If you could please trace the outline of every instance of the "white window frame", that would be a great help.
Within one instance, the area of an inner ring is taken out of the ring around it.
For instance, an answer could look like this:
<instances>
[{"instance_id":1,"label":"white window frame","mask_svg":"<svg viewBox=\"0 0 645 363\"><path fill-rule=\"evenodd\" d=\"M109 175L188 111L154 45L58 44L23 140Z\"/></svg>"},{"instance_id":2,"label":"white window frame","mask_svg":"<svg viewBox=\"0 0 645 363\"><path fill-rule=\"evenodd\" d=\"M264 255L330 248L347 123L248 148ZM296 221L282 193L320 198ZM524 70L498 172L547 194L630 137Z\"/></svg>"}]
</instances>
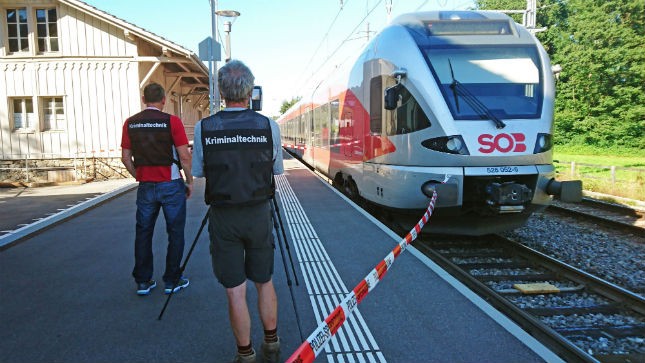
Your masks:
<instances>
[{"instance_id":1,"label":"white window frame","mask_svg":"<svg viewBox=\"0 0 645 363\"><path fill-rule=\"evenodd\" d=\"M39 102L41 107L42 123L42 131L64 131L66 118L65 113L64 96L41 96ZM60 106L57 106L57 100L60 100Z\"/></svg>"},{"instance_id":2,"label":"white window frame","mask_svg":"<svg viewBox=\"0 0 645 363\"><path fill-rule=\"evenodd\" d=\"M29 8L25 6L21 7L16 5L15 7L3 9L4 27L4 31L6 31L6 36L7 42L6 46L7 54L22 54L29 53L33 49L29 37L30 26L29 25L29 17L30 15ZM16 23L9 23L8 15L10 10L16 11ZM11 40L18 40L18 50L11 50ZM12 26L16 26L16 37L10 36L9 27ZM26 16L26 22L22 23L20 21L20 11L24 11ZM23 50L21 46L22 41L25 37L27 41L27 49ZM21 31L21 25L27 25L27 33L22 35Z\"/></svg>"},{"instance_id":3,"label":"white window frame","mask_svg":"<svg viewBox=\"0 0 645 363\"><path fill-rule=\"evenodd\" d=\"M24 4L4 6L0 5L0 38L0 43L4 44L4 47L0 48L0 55L22 57L26 55L35 56L42 55L59 54L62 50L62 45L60 21L60 11L58 6L41 4L32 5L30 4ZM37 12L41 10L45 11L46 16L45 31L47 33L42 36L38 32L38 24ZM9 10L13 10L17 12L17 23L8 23L8 14ZM10 39L14 41L18 41L18 50L14 51L10 50L9 41ZM10 25L16 27L17 34L13 37L9 37L9 29ZM23 10L26 14L26 22L20 23L19 12ZM56 11L56 21L50 21L49 14L50 9ZM21 40L20 35L23 41L26 36L27 44L27 49L21 50ZM55 23L56 33L54 37L50 32L50 25ZM21 25L27 25L27 34L22 34L20 30ZM39 40L44 40L45 49L40 49ZM57 50L52 50L52 42L56 42Z\"/></svg>"},{"instance_id":4,"label":"white window frame","mask_svg":"<svg viewBox=\"0 0 645 363\"><path fill-rule=\"evenodd\" d=\"M36 131L37 121L36 107L34 107L33 97L25 96L21 97L9 97L9 107L13 131L18 132L32 133ZM15 104L16 101L21 101L21 112L17 114ZM32 112L28 114L27 110L28 102L31 102L31 108Z\"/></svg>"},{"instance_id":5,"label":"white window frame","mask_svg":"<svg viewBox=\"0 0 645 363\"><path fill-rule=\"evenodd\" d=\"M35 28L36 51L41 54L44 53L56 53L60 51L60 32L58 20L59 14L57 7L53 6L54 7L35 7L32 13L33 15L33 21ZM41 23L39 23L37 13L41 10L45 12L45 32L44 37L40 35L38 27ZM56 21L50 21L49 16L49 11L53 9L56 13ZM56 28L56 36L52 36L50 33L50 24L54 24ZM44 39L45 49L41 49L40 44L40 39ZM52 50L52 41L56 42L57 50Z\"/></svg>"}]
</instances>

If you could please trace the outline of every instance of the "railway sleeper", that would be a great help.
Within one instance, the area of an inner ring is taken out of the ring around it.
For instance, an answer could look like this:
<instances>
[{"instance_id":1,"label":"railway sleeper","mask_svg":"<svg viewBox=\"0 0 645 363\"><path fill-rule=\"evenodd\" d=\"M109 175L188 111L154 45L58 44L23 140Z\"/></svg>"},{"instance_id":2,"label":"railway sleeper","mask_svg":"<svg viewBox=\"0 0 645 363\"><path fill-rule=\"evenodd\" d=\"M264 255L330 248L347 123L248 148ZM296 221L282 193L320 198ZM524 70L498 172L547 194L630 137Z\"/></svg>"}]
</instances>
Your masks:
<instances>
[{"instance_id":1,"label":"railway sleeper","mask_svg":"<svg viewBox=\"0 0 645 363\"><path fill-rule=\"evenodd\" d=\"M622 355L618 354L606 355L595 355L594 357L600 361L604 363L618 363L645 362L645 353L634 353Z\"/></svg>"},{"instance_id":2,"label":"railway sleeper","mask_svg":"<svg viewBox=\"0 0 645 363\"><path fill-rule=\"evenodd\" d=\"M502 249L496 250L489 250L483 251L479 250L465 251L464 252L444 251L437 249L437 251L447 258L467 258L471 257L484 258L488 257L492 258L496 258L503 257L509 258L513 255L501 253Z\"/></svg>"},{"instance_id":3,"label":"railway sleeper","mask_svg":"<svg viewBox=\"0 0 645 363\"><path fill-rule=\"evenodd\" d=\"M518 269L533 268L537 267L525 261L510 261L508 262L494 262L472 263L456 263L456 265L465 270L480 269Z\"/></svg>"},{"instance_id":4,"label":"railway sleeper","mask_svg":"<svg viewBox=\"0 0 645 363\"><path fill-rule=\"evenodd\" d=\"M545 281L552 281L558 279L555 274L549 273L539 274L529 274L513 275L509 274L483 275L479 275L475 276L478 280L483 282L488 281Z\"/></svg>"},{"instance_id":5,"label":"railway sleeper","mask_svg":"<svg viewBox=\"0 0 645 363\"><path fill-rule=\"evenodd\" d=\"M540 308L524 308L523 311L535 316L554 316L559 315L566 316L573 315L602 314L618 314L625 313L626 309L624 306L617 303L609 303L611 304L583 307L562 307Z\"/></svg>"},{"instance_id":6,"label":"railway sleeper","mask_svg":"<svg viewBox=\"0 0 645 363\"><path fill-rule=\"evenodd\" d=\"M614 339L632 337L641 337L645 336L645 324L640 324L638 325L606 326L587 326L577 327L553 328L555 331L569 339L576 336L605 337L610 339Z\"/></svg>"},{"instance_id":7,"label":"railway sleeper","mask_svg":"<svg viewBox=\"0 0 645 363\"><path fill-rule=\"evenodd\" d=\"M562 287L558 288L559 292L545 292L548 293L559 293L578 292L582 291L586 288L585 287L581 285L574 287ZM509 289L495 290L496 293L503 294L525 294L525 293L517 289L513 288L514 289ZM544 294L546 293L541 293Z\"/></svg>"}]
</instances>

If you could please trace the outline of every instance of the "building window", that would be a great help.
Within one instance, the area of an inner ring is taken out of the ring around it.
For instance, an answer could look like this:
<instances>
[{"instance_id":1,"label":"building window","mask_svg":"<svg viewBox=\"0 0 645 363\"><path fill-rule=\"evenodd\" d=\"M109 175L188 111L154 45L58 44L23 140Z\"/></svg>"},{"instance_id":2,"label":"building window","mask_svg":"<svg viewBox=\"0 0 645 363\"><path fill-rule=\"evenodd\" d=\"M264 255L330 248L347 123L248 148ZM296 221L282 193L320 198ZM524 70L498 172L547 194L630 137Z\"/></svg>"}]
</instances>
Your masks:
<instances>
[{"instance_id":1,"label":"building window","mask_svg":"<svg viewBox=\"0 0 645 363\"><path fill-rule=\"evenodd\" d=\"M26 130L33 131L35 128L36 120L36 116L34 112L33 102L31 98L13 98L11 102L13 116L13 120L14 130Z\"/></svg>"},{"instance_id":2,"label":"building window","mask_svg":"<svg viewBox=\"0 0 645 363\"><path fill-rule=\"evenodd\" d=\"M54 130L64 130L65 114L63 104L63 97L44 97L42 102L43 108L43 118L44 116L43 128L45 131Z\"/></svg>"},{"instance_id":3,"label":"building window","mask_svg":"<svg viewBox=\"0 0 645 363\"><path fill-rule=\"evenodd\" d=\"M57 14L55 8L50 8L48 9L36 9L37 42L39 52L57 52L59 48L57 26Z\"/></svg>"},{"instance_id":4,"label":"building window","mask_svg":"<svg viewBox=\"0 0 645 363\"><path fill-rule=\"evenodd\" d=\"M7 20L9 52L25 52L29 51L28 31L27 12L27 8L6 9Z\"/></svg>"}]
</instances>

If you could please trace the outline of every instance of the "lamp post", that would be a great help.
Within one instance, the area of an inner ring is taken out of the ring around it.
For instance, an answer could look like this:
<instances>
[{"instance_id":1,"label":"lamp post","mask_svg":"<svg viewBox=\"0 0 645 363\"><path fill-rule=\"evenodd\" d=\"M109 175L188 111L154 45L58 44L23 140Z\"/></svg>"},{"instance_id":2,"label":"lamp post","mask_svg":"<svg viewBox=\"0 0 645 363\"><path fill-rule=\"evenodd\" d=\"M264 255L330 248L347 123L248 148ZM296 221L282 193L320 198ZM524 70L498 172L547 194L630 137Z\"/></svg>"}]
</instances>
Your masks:
<instances>
[{"instance_id":1,"label":"lamp post","mask_svg":"<svg viewBox=\"0 0 645 363\"><path fill-rule=\"evenodd\" d=\"M211 9L211 35L210 44L208 45L209 85L209 107L210 115L218 111L219 111L220 99L217 78L217 61L214 56L214 48L217 44L219 48L219 44L217 41L217 0L209 0ZM217 105L217 110L215 109L215 105Z\"/></svg>"},{"instance_id":2,"label":"lamp post","mask_svg":"<svg viewBox=\"0 0 645 363\"><path fill-rule=\"evenodd\" d=\"M224 30L226 34L226 56L225 61L228 62L231 58L230 34L232 26L232 21L226 20L224 23ZM214 12L216 15L228 18L232 18L233 22L237 17L241 15L240 12L232 10L218 10Z\"/></svg>"}]
</instances>

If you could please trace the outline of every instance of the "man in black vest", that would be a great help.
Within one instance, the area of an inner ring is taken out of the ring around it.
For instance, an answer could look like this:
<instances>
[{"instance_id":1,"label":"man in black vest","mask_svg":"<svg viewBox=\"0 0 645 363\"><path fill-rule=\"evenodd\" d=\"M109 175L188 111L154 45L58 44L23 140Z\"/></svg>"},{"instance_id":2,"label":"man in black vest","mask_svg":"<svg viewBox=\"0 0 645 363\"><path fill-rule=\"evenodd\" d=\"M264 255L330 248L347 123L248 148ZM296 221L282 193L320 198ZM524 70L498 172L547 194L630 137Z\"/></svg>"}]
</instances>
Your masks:
<instances>
[{"instance_id":1,"label":"man in black vest","mask_svg":"<svg viewBox=\"0 0 645 363\"><path fill-rule=\"evenodd\" d=\"M168 238L165 272L163 276L166 295L189 286L189 280L181 276L181 262L185 243L184 234L186 215L186 200L192 193L191 155L188 149L188 141L181 118L161 111L166 103L165 91L162 86L156 83L150 83L144 89L142 99L146 109L128 118L123 125L122 140L122 162L130 174L139 182L136 205L135 265L132 274L137 284L137 294L143 296L148 295L152 289L156 287L156 282L152 279L153 271L153 261L152 238L159 211L163 208ZM184 177L179 172L183 165Z\"/></svg>"},{"instance_id":2,"label":"man in black vest","mask_svg":"<svg viewBox=\"0 0 645 363\"><path fill-rule=\"evenodd\" d=\"M253 281L258 293L258 307L264 330L262 352L266 361L279 361L280 343L277 334L277 299L272 279L274 260L271 202L273 195L273 175L283 174L283 167L279 128L275 121L247 108L254 84L254 76L245 64L237 60L231 60L218 71L218 84L220 93L226 104L226 109L198 122L195 127L195 132L192 173L196 177L206 177L205 200L210 206L209 228L213 271L218 280L226 289L229 308L229 316L237 347L237 353L234 362L255 362L256 354L251 341L250 318L246 297L246 279Z\"/></svg>"}]
</instances>

